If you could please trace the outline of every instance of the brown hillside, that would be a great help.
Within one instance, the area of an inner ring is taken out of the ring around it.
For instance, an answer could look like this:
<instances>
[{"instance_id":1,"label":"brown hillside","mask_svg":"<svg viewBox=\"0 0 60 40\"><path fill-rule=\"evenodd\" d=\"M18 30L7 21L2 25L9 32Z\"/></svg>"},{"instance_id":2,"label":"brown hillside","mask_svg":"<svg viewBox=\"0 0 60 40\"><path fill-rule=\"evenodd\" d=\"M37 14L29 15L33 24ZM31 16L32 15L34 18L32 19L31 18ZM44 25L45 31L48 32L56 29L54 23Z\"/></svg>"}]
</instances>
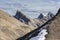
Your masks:
<instances>
[{"instance_id":1,"label":"brown hillside","mask_svg":"<svg viewBox=\"0 0 60 40\"><path fill-rule=\"evenodd\" d=\"M60 40L60 8L58 12L57 14L58 14L54 20L53 19L49 25L48 30L49 34L47 35L47 39L45 40Z\"/></svg>"},{"instance_id":2,"label":"brown hillside","mask_svg":"<svg viewBox=\"0 0 60 40\"><path fill-rule=\"evenodd\" d=\"M0 40L15 40L20 37L21 37L31 31L35 29L33 26L29 26L23 23L22 23L16 19L5 12L1 10L0 11Z\"/></svg>"}]
</instances>

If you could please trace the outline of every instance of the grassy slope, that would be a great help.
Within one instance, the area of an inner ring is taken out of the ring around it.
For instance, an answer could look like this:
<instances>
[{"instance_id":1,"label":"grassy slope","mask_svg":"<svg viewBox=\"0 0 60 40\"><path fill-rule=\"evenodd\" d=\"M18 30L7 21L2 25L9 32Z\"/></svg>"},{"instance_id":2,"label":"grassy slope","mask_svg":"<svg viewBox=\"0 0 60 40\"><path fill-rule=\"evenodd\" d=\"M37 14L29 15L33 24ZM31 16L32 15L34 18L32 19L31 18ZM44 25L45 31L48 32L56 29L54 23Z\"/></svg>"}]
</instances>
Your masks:
<instances>
[{"instance_id":1,"label":"grassy slope","mask_svg":"<svg viewBox=\"0 0 60 40\"><path fill-rule=\"evenodd\" d=\"M47 39L45 40L60 40L60 11L57 17L56 15L56 18L50 23L52 24L49 24L48 30L49 34L47 35Z\"/></svg>"},{"instance_id":2,"label":"grassy slope","mask_svg":"<svg viewBox=\"0 0 60 40\"><path fill-rule=\"evenodd\" d=\"M31 31L35 29L33 26L29 26L23 23L22 23L16 19L5 12L1 10L0 11L0 40L15 40L19 37L20 37Z\"/></svg>"}]
</instances>

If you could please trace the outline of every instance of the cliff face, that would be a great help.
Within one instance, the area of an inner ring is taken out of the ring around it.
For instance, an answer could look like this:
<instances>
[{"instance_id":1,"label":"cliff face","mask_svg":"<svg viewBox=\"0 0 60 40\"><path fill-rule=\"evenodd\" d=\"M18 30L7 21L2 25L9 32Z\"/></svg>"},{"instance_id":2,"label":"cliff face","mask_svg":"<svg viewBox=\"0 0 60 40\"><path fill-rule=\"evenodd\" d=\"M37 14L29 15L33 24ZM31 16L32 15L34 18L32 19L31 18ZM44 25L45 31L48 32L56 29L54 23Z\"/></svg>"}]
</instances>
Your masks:
<instances>
[{"instance_id":1,"label":"cliff face","mask_svg":"<svg viewBox=\"0 0 60 40\"><path fill-rule=\"evenodd\" d=\"M49 34L47 35L47 39L45 40L60 40L60 8L58 12L57 14L58 14L55 19L51 21L51 24L50 22L48 29L47 27Z\"/></svg>"},{"instance_id":2,"label":"cliff face","mask_svg":"<svg viewBox=\"0 0 60 40\"><path fill-rule=\"evenodd\" d=\"M0 10L0 40L15 40L20 37L21 37L31 31L35 29L35 27L31 26L29 26L19 21L5 12Z\"/></svg>"}]
</instances>

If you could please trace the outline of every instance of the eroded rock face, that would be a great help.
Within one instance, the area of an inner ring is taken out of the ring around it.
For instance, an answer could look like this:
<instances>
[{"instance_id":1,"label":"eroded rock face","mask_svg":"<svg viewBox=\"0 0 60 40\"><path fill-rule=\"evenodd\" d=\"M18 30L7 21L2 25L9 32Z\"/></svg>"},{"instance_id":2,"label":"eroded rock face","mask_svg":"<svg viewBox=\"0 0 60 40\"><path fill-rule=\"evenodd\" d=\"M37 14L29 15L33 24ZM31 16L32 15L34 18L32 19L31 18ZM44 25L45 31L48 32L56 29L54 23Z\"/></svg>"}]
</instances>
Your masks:
<instances>
[{"instance_id":1,"label":"eroded rock face","mask_svg":"<svg viewBox=\"0 0 60 40\"><path fill-rule=\"evenodd\" d=\"M50 23L48 28L47 28L49 33L46 37L48 38L45 40L60 40L60 8L55 19L50 22L52 23Z\"/></svg>"}]
</instances>

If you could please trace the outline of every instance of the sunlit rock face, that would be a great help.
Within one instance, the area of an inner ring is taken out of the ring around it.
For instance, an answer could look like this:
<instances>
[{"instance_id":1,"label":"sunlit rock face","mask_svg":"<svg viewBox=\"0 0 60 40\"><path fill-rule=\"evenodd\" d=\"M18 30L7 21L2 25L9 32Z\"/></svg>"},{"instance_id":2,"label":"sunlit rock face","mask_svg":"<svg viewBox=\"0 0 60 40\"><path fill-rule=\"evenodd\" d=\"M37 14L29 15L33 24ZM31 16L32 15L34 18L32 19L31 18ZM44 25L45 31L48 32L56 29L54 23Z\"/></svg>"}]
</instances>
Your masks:
<instances>
[{"instance_id":1,"label":"sunlit rock face","mask_svg":"<svg viewBox=\"0 0 60 40\"><path fill-rule=\"evenodd\" d=\"M35 37L30 39L31 40L45 40L47 38L45 37L48 33L46 29L42 29L40 33L39 32L38 36Z\"/></svg>"}]
</instances>

